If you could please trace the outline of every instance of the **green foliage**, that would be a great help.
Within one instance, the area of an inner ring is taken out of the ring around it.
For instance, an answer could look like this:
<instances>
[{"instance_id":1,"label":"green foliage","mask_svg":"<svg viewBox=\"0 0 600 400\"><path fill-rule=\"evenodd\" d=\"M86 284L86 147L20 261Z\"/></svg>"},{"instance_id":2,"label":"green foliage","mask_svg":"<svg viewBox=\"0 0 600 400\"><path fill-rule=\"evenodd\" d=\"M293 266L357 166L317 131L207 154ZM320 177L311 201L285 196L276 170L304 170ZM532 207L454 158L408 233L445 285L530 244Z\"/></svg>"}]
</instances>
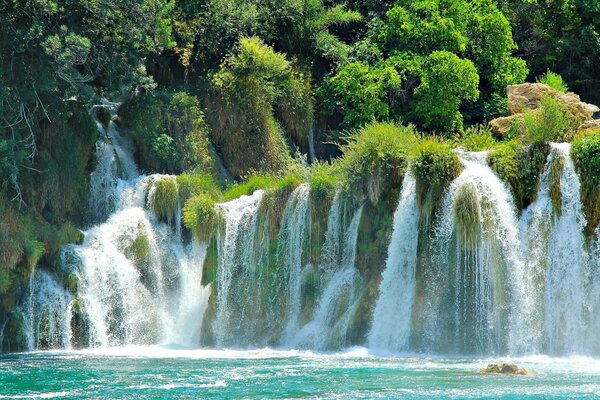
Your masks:
<instances>
[{"instance_id":1,"label":"green foliage","mask_svg":"<svg viewBox=\"0 0 600 400\"><path fill-rule=\"evenodd\" d=\"M600 131L591 131L577 136L573 142L571 152L576 167L580 175L581 185L581 196L587 220L586 232L590 237L593 235L600 220Z\"/></svg>"},{"instance_id":2,"label":"green foliage","mask_svg":"<svg viewBox=\"0 0 600 400\"><path fill-rule=\"evenodd\" d=\"M338 170L337 165L324 162L317 162L311 166L310 171L309 183L311 188L310 192L311 198L318 203L322 203L332 199L336 188L341 178Z\"/></svg>"},{"instance_id":3,"label":"green foliage","mask_svg":"<svg viewBox=\"0 0 600 400\"><path fill-rule=\"evenodd\" d=\"M536 110L525 110L524 114L525 140L528 143L554 142L567 141L572 139L579 124L579 122L571 113L566 105L550 96L544 96L540 101Z\"/></svg>"},{"instance_id":4,"label":"green foliage","mask_svg":"<svg viewBox=\"0 0 600 400\"><path fill-rule=\"evenodd\" d=\"M178 192L181 203L184 204L188 198L201 193L205 193L217 199L221 194L221 188L213 176L202 172L198 173L193 172L191 173L184 173L177 176L177 180Z\"/></svg>"},{"instance_id":5,"label":"green foliage","mask_svg":"<svg viewBox=\"0 0 600 400\"><path fill-rule=\"evenodd\" d=\"M274 194L285 192L299 185L302 181L296 173L291 172L287 174L282 175L255 173L251 174L248 178L241 182L233 185L223 193L223 199L226 201L232 200L243 195L250 195L255 191L261 189L269 193Z\"/></svg>"},{"instance_id":6,"label":"green foliage","mask_svg":"<svg viewBox=\"0 0 600 400\"><path fill-rule=\"evenodd\" d=\"M600 56L600 42L597 35L600 30L600 8L596 0L573 0L557 1L533 0L518 2L501 0L502 8L512 24L516 41L522 49L522 53L527 60L531 70L531 76L539 76L549 69L561 75L573 90L578 93L588 102L600 104L600 65L597 61Z\"/></svg>"},{"instance_id":7,"label":"green foliage","mask_svg":"<svg viewBox=\"0 0 600 400\"><path fill-rule=\"evenodd\" d=\"M543 74L536 78L536 82L548 85L549 86L560 92L565 93L569 91L569 88L560 75L549 70L548 70Z\"/></svg>"},{"instance_id":8,"label":"green foliage","mask_svg":"<svg viewBox=\"0 0 600 400\"><path fill-rule=\"evenodd\" d=\"M501 179L508 183L511 188L515 198L517 209L522 210L534 201L538 192L540 177L544 167L549 150L548 144L544 142L539 142L526 146L515 139L497 146L491 151L488 158L488 162L490 166Z\"/></svg>"},{"instance_id":9,"label":"green foliage","mask_svg":"<svg viewBox=\"0 0 600 400\"><path fill-rule=\"evenodd\" d=\"M237 178L247 174L252 170L274 173L284 170L291 161L289 150L274 114L274 109L279 109L285 126L292 128L290 134L296 137L307 137L312 121L312 108L310 96L303 92L307 88L303 76L297 72L282 54L276 52L257 38L241 38L237 51L225 59L218 73L213 76L213 83L217 91L217 96L211 104L211 134L227 168ZM301 134L296 127L301 127L306 131Z\"/></svg>"},{"instance_id":10,"label":"green foliage","mask_svg":"<svg viewBox=\"0 0 600 400\"><path fill-rule=\"evenodd\" d=\"M141 168L159 172L176 173L196 168L201 169L209 173L215 173L214 158L208 136L203 113L196 97L182 91L161 90L137 95L126 102L119 108L119 114L124 126L133 138L139 153Z\"/></svg>"},{"instance_id":11,"label":"green foliage","mask_svg":"<svg viewBox=\"0 0 600 400\"><path fill-rule=\"evenodd\" d=\"M194 235L200 241L206 241L213 237L217 229L220 217L218 210L215 206L215 200L209 195L202 193L193 196L187 200L183 209L183 220L185 225Z\"/></svg>"},{"instance_id":12,"label":"green foliage","mask_svg":"<svg viewBox=\"0 0 600 400\"><path fill-rule=\"evenodd\" d=\"M478 87L479 79L476 68L470 60L461 59L452 53L439 51L433 53L425 58L423 62L423 72L421 76L421 84L416 88L413 109L413 119L425 128L442 132L456 132L462 129L463 118L458 109L463 101L475 101L479 95Z\"/></svg>"},{"instance_id":13,"label":"green foliage","mask_svg":"<svg viewBox=\"0 0 600 400\"><path fill-rule=\"evenodd\" d=\"M457 177L461 171L462 167L456 153L452 151L452 147L448 143L433 139L426 139L421 142L416 149L416 153L413 160L412 167L416 179L417 205L420 211L425 226L429 226L436 209L440 202L444 191L453 179Z\"/></svg>"},{"instance_id":14,"label":"green foliage","mask_svg":"<svg viewBox=\"0 0 600 400\"><path fill-rule=\"evenodd\" d=\"M156 217L160 220L166 221L170 223L175 215L179 203L177 180L175 177L163 177L152 183L149 193L150 198L149 203L152 210Z\"/></svg>"},{"instance_id":15,"label":"green foliage","mask_svg":"<svg viewBox=\"0 0 600 400\"><path fill-rule=\"evenodd\" d=\"M562 209L561 184L561 178L563 171L565 163L565 158L558 154L553 157L550 167L549 176L549 188L551 201L555 212L559 217L562 213Z\"/></svg>"},{"instance_id":16,"label":"green foliage","mask_svg":"<svg viewBox=\"0 0 600 400\"><path fill-rule=\"evenodd\" d=\"M368 197L372 204L376 204L383 192L390 188L398 188L401 184L411 151L417 143L414 127L410 126L405 127L392 123L374 123L367 126L346 138L347 144L342 147L343 157L340 161L341 172L348 187L359 197Z\"/></svg>"},{"instance_id":17,"label":"green foliage","mask_svg":"<svg viewBox=\"0 0 600 400\"><path fill-rule=\"evenodd\" d=\"M462 136L459 144L467 151L484 151L489 149L493 147L496 143L492 133L485 125L479 125L470 127L465 130Z\"/></svg>"},{"instance_id":18,"label":"green foliage","mask_svg":"<svg viewBox=\"0 0 600 400\"><path fill-rule=\"evenodd\" d=\"M456 233L463 249L468 250L474 250L479 240L481 228L480 223L481 211L476 187L472 183L461 185L457 190L452 205L456 228Z\"/></svg>"},{"instance_id":19,"label":"green foliage","mask_svg":"<svg viewBox=\"0 0 600 400\"><path fill-rule=\"evenodd\" d=\"M359 127L367 123L373 122L378 119L385 119L390 116L390 108L386 99L387 93L399 90L401 81L399 74L393 67L381 65L373 67L359 62L353 62L344 66L336 75L326 78L317 93L325 107L331 112L336 111L342 114L345 127Z\"/></svg>"}]
</instances>

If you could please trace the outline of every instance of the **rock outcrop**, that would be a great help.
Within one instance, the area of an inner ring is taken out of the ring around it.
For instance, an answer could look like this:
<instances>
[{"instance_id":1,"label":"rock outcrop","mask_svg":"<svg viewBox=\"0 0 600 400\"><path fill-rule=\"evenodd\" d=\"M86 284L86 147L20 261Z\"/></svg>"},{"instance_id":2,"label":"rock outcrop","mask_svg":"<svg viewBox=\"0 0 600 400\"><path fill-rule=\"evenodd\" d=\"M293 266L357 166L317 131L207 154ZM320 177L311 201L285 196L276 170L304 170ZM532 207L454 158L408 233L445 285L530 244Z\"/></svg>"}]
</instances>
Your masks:
<instances>
[{"instance_id":1,"label":"rock outcrop","mask_svg":"<svg viewBox=\"0 0 600 400\"><path fill-rule=\"evenodd\" d=\"M502 363L498 363L496 364L490 364L485 368L480 370L481 373L492 374L518 375L529 375L531 374L528 370L521 368L514 364Z\"/></svg>"},{"instance_id":2,"label":"rock outcrop","mask_svg":"<svg viewBox=\"0 0 600 400\"><path fill-rule=\"evenodd\" d=\"M595 114L600 113L600 108L594 105L583 102L577 94L571 92L563 93L545 84L539 83L523 83L525 84L511 85L507 86L508 106L509 116L497 118L489 122L489 127L496 136L502 138L512 126L514 120L522 120L524 111L529 110L535 110L538 106L539 101L545 96L550 96L563 103L571 113L582 125L589 124L594 124L593 126L600 126L600 123L593 119Z\"/></svg>"}]
</instances>

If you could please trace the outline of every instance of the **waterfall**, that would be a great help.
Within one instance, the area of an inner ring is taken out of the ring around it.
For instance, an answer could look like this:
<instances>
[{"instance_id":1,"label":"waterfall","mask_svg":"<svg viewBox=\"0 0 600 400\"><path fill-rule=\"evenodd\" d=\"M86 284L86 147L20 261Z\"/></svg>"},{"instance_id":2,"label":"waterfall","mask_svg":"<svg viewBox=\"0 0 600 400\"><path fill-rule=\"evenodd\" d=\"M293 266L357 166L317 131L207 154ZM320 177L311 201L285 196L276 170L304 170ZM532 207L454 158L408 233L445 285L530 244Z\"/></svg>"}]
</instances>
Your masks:
<instances>
[{"instance_id":1,"label":"waterfall","mask_svg":"<svg viewBox=\"0 0 600 400\"><path fill-rule=\"evenodd\" d=\"M29 292L21 310L24 322L24 333L28 343L28 350L43 349L71 348L71 319L72 295L68 292L47 272L36 269L32 274L29 281Z\"/></svg>"},{"instance_id":2,"label":"waterfall","mask_svg":"<svg viewBox=\"0 0 600 400\"><path fill-rule=\"evenodd\" d=\"M217 312L214 328L217 345L222 347L230 345L247 346L255 343L257 320L248 314L257 310L250 304L259 301L261 280L257 278L257 266L260 256L260 247L269 245L259 241L259 208L264 196L264 191L258 190L251 195L244 196L226 203L217 204L224 218L224 232L219 234L217 241L218 247L219 261L217 279Z\"/></svg>"},{"instance_id":3,"label":"waterfall","mask_svg":"<svg viewBox=\"0 0 600 400\"><path fill-rule=\"evenodd\" d=\"M505 328L508 324L511 308L517 306L512 300L517 289L512 275L522 273L525 267L520 256L517 221L511 193L487 165L487 153L461 153L460 157L464 168L459 177L453 181L446 193L439 219L436 224L432 246L433 256L428 267L426 296L428 300L424 316L424 336L425 348L435 351L449 351L459 353L485 353L502 351L507 341Z\"/></svg>"},{"instance_id":4,"label":"waterfall","mask_svg":"<svg viewBox=\"0 0 600 400\"><path fill-rule=\"evenodd\" d=\"M416 282L415 272L417 260L418 222L418 213L416 201L416 182L411 172L407 171L404 176L399 202L394 215L392 236L388 249L386 264L379 290L379 296L374 310L372 327L368 340L369 348L402 351L408 349L408 341L411 331L412 313Z\"/></svg>"},{"instance_id":5,"label":"waterfall","mask_svg":"<svg viewBox=\"0 0 600 400\"><path fill-rule=\"evenodd\" d=\"M300 314L302 295L301 291L302 285L302 278L303 256L307 244L310 240L310 205L309 200L310 186L305 183L297 187L288 199L283 213L280 231L278 237L280 248L278 255L278 263L288 276L287 288L288 316L282 336L282 342L287 342L297 332Z\"/></svg>"},{"instance_id":6,"label":"waterfall","mask_svg":"<svg viewBox=\"0 0 600 400\"><path fill-rule=\"evenodd\" d=\"M361 206L354 214L350 223L342 239L343 245L342 259L326 285L315 312L312 320L299 331L292 342L292 346L307 347L317 349L333 348L343 346L349 325L358 305L361 280L355 267L356 247L359 225L363 207ZM341 219L341 206L334 201L328 220L334 225L328 226L327 237L330 243L339 242L334 237L334 233L341 230L339 223ZM324 246L324 251L338 251L337 247L332 245L328 247ZM333 258L331 254L325 254L324 258L328 263ZM325 272L332 264L324 264Z\"/></svg>"},{"instance_id":7,"label":"waterfall","mask_svg":"<svg viewBox=\"0 0 600 400\"><path fill-rule=\"evenodd\" d=\"M585 352L589 347L584 338L585 328L585 314L589 305L586 297L587 281L589 274L589 260L583 232L586 222L580 198L580 183L570 156L570 144L552 144L551 152L544 168L536 201L525 210L520 221L522 244L529 270L528 290L531 294L532 300L529 325L524 328L532 332L529 336L522 336L515 338L514 351L543 352L550 354L568 354ZM555 195L553 203L551 194L553 186L558 182L560 193Z\"/></svg>"}]
</instances>

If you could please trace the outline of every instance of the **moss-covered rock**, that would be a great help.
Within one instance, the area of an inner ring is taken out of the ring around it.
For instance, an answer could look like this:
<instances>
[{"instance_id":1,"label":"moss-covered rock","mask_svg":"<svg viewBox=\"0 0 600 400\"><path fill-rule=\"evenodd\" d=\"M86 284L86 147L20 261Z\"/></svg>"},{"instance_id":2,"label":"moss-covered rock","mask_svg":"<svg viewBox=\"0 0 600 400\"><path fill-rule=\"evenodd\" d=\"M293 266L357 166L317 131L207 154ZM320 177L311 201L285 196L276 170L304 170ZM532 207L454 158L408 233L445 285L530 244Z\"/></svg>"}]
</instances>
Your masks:
<instances>
[{"instance_id":1,"label":"moss-covered rock","mask_svg":"<svg viewBox=\"0 0 600 400\"><path fill-rule=\"evenodd\" d=\"M428 227L442 199L444 191L452 181L460 174L462 167L457 154L453 151L451 146L447 143L432 139L428 139L421 142L418 147L412 165L416 180L417 201L417 205L421 215L422 226Z\"/></svg>"},{"instance_id":2,"label":"moss-covered rock","mask_svg":"<svg viewBox=\"0 0 600 400\"><path fill-rule=\"evenodd\" d=\"M179 199L177 181L175 177L163 177L154 182L149 192L149 205L156 217L160 220L171 223L177 211Z\"/></svg>"},{"instance_id":3,"label":"moss-covered rock","mask_svg":"<svg viewBox=\"0 0 600 400\"><path fill-rule=\"evenodd\" d=\"M347 144L342 147L343 157L340 162L340 168L347 186L358 199L368 198L372 204L376 204L383 193L391 189L396 189L400 187L410 154L417 142L414 127L410 126L405 127L392 123L374 123L366 126L354 134L346 138Z\"/></svg>"},{"instance_id":4,"label":"moss-covered rock","mask_svg":"<svg viewBox=\"0 0 600 400\"><path fill-rule=\"evenodd\" d=\"M495 147L490 153L488 157L488 163L494 172L504 181L509 184L514 196L516 204L518 210L522 210L534 201L536 198L539 187L540 178L550 149L548 144L544 142L539 142L526 146L517 140L513 140L501 144Z\"/></svg>"},{"instance_id":5,"label":"moss-covered rock","mask_svg":"<svg viewBox=\"0 0 600 400\"><path fill-rule=\"evenodd\" d=\"M456 192L452 205L455 222L457 236L462 248L466 250L473 250L477 245L481 232L481 210L476 187L470 182L459 187Z\"/></svg>"},{"instance_id":6,"label":"moss-covered rock","mask_svg":"<svg viewBox=\"0 0 600 400\"><path fill-rule=\"evenodd\" d=\"M218 210L215 206L215 199L205 194L199 194L188 199L183 209L183 220L185 225L194 235L199 241L203 241L208 240L213 237L216 233L220 219L220 214Z\"/></svg>"},{"instance_id":7,"label":"moss-covered rock","mask_svg":"<svg viewBox=\"0 0 600 400\"><path fill-rule=\"evenodd\" d=\"M600 130L578 135L573 142L571 152L574 162L580 176L581 184L581 196L587 221L586 233L591 237L594 233L600 219Z\"/></svg>"}]
</instances>

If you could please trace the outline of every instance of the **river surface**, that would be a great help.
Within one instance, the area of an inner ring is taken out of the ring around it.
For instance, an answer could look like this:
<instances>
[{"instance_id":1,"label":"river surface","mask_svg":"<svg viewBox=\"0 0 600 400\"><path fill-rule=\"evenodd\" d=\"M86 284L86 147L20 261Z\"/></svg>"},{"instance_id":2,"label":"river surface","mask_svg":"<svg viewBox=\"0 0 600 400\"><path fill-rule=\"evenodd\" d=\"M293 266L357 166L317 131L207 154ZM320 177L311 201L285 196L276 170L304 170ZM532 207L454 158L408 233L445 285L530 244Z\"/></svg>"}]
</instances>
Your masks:
<instances>
[{"instance_id":1,"label":"river surface","mask_svg":"<svg viewBox=\"0 0 600 400\"><path fill-rule=\"evenodd\" d=\"M439 358L435 357L375 355L362 348L356 348L342 353L319 353L305 351L261 349L244 351L232 350L191 350L154 346L11 354L0 355L0 398L54 398L135 399L156 398L171 399L204 398L224 399L233 398L384 398L419 399L476 398L532 399L537 398L595 398L600 396L600 360L588 358L552 358L541 356L501 360L515 363L534 372L531 376L505 376L480 374L479 370L494 360L469 358Z\"/></svg>"}]
</instances>

